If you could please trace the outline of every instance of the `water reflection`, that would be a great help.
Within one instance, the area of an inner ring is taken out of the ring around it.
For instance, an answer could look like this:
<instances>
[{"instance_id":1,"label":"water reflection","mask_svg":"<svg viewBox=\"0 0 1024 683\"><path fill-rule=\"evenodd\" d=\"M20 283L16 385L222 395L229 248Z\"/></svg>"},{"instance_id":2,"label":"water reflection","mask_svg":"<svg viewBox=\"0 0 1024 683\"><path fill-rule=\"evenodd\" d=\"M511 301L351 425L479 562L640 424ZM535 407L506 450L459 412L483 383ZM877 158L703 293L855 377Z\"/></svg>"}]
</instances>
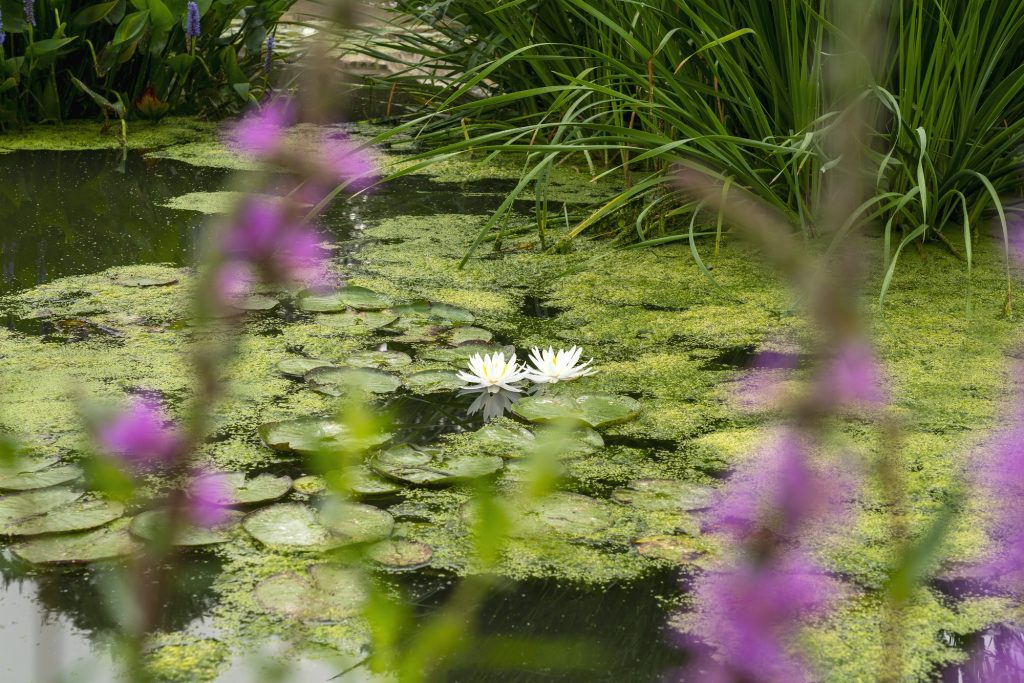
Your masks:
<instances>
[{"instance_id":1,"label":"water reflection","mask_svg":"<svg viewBox=\"0 0 1024 683\"><path fill-rule=\"evenodd\" d=\"M1024 680L1024 632L1009 625L997 625L971 637L965 638L950 635L945 639L952 645L967 649L973 653L969 661L945 670L942 675L942 683L1015 683Z\"/></svg>"},{"instance_id":2,"label":"water reflection","mask_svg":"<svg viewBox=\"0 0 1024 683\"><path fill-rule=\"evenodd\" d=\"M459 396L476 396L474 400L467 410L467 415L471 416L480 413L486 422L502 416L511 409L515 402L521 398L523 394L508 391L504 389L498 389L495 393L487 389L467 390L459 390Z\"/></svg>"}]
</instances>

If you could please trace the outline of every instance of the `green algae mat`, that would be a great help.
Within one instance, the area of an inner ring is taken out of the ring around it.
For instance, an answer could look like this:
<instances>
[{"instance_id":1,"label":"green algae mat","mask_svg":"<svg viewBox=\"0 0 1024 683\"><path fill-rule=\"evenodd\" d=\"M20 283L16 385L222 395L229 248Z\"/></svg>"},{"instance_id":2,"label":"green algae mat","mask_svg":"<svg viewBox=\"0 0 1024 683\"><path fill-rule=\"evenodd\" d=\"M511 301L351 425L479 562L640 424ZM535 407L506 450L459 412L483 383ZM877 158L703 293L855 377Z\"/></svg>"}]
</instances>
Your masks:
<instances>
[{"instance_id":1,"label":"green algae mat","mask_svg":"<svg viewBox=\"0 0 1024 683\"><path fill-rule=\"evenodd\" d=\"M568 253L543 253L525 217L513 221L496 250L483 249L461 269L455 266L500 198L501 184L475 187L481 196L453 199L451 183L507 182L505 172L454 164L444 169L325 216L346 286L330 293L264 292L276 304L247 307L240 354L224 372L231 388L200 455L207 465L231 473L225 501L235 512L215 529L186 529L175 540L213 568L187 616L161 637L151 659L165 680L214 680L250 642L292 637L358 664L370 639L360 612L369 596L363 573L325 561L329 552L356 549L381 585L434 585L484 570L472 552L473 488L486 481L514 509L525 456L556 427L560 491L518 512L496 570L530 598L509 609L508 630L560 614L612 650L621 634L606 625L633 621L631 635L646 644L606 667L621 680L658 680L676 659L660 628L688 629L685 594L676 577L712 567L718 544L701 530L701 513L724 478L772 428L766 418L746 412L735 398L746 360L759 350L810 334L786 291L743 245L727 243L713 262L718 288L700 274L687 247L621 251L603 242L577 241ZM100 572L160 532L164 512L86 495L78 462L91 447L80 418L80 397L112 403L141 390L155 392L178 411L194 385L188 369L189 299L195 278L184 249L166 251L157 264L137 263L138 251L111 252L103 268L53 268L62 278L21 277L1 301L0 355L6 397L0 404L0 427L23 438L25 458L0 470L0 524L17 564L4 572L30 571L42 581L62 567L87 565ZM908 426L903 450L914 530L924 529L973 458L1005 395L1005 358L1021 340L1020 319L1003 317L998 245L982 244L969 282L963 264L939 250L901 264L883 315L866 295L896 406ZM815 552L852 588L841 608L800 635L835 681L871 680L881 654L881 605L866 590L880 587L892 554L884 515L868 491L853 524L837 537L821 541ZM582 345L600 372L518 401L485 422L454 376L471 354L533 347ZM938 583L920 589L910 605L915 631L907 665L911 680L928 680L965 654L947 643L1013 617L1012 606L997 596L948 594ZM167 174L188 162L207 186L176 185L151 201L186 226L202 210L192 192L220 192L208 168L238 168L209 130L178 123L170 139L146 141L150 162ZM339 449L356 437L367 455L349 477L356 499L339 508L324 495L333 474L315 469L305 455ZM943 551L950 572L982 550L985 501L971 501ZM335 416L356 391L394 417L387 430L358 438ZM877 446L868 430L844 425L837 446L868 454ZM6 159L36 153L8 140ZM84 131L69 138L82 150L92 144ZM402 205L410 187L429 197ZM156 494L170 484L156 478L146 484ZM82 607L56 602L49 607L70 612Z\"/></svg>"}]
</instances>

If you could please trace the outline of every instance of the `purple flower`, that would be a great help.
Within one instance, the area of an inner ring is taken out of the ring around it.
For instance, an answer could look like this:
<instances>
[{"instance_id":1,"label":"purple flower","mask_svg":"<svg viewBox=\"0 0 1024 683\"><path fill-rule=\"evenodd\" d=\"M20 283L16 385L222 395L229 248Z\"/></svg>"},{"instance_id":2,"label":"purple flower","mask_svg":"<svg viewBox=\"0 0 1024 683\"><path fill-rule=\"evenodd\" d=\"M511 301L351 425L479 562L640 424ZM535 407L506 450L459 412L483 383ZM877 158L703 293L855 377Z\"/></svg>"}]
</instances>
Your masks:
<instances>
[{"instance_id":1,"label":"purple flower","mask_svg":"<svg viewBox=\"0 0 1024 683\"><path fill-rule=\"evenodd\" d=\"M749 374L742 380L736 393L735 398L740 407L747 409L758 409L768 407L779 398L781 383L796 366L797 359L795 355L763 350L755 359Z\"/></svg>"},{"instance_id":2,"label":"purple flower","mask_svg":"<svg viewBox=\"0 0 1024 683\"><path fill-rule=\"evenodd\" d=\"M170 426L159 405L154 401L143 399L134 399L128 408L100 427L97 434L98 440L104 450L131 466L137 467L167 462L178 454L183 442L183 437L176 427Z\"/></svg>"},{"instance_id":3,"label":"purple flower","mask_svg":"<svg viewBox=\"0 0 1024 683\"><path fill-rule=\"evenodd\" d=\"M279 283L316 281L321 279L325 253L320 246L321 238L317 233L290 216L286 202L255 198L249 200L241 209L232 226L225 235L222 247L224 255L231 261L247 263L261 272L267 281Z\"/></svg>"},{"instance_id":4,"label":"purple flower","mask_svg":"<svg viewBox=\"0 0 1024 683\"><path fill-rule=\"evenodd\" d=\"M186 28L185 32L188 39L194 40L200 36L201 32L201 20L199 8L196 2L191 1L187 3Z\"/></svg>"},{"instance_id":5,"label":"purple flower","mask_svg":"<svg viewBox=\"0 0 1024 683\"><path fill-rule=\"evenodd\" d=\"M295 107L285 100L276 100L257 110L250 111L236 124L231 132L233 146L240 151L262 158L268 158L278 151L286 129L295 123Z\"/></svg>"},{"instance_id":6,"label":"purple flower","mask_svg":"<svg viewBox=\"0 0 1024 683\"><path fill-rule=\"evenodd\" d=\"M0 11L0 46L4 45L6 38L6 33L3 29L3 22L2 11Z\"/></svg>"},{"instance_id":7,"label":"purple flower","mask_svg":"<svg viewBox=\"0 0 1024 683\"><path fill-rule=\"evenodd\" d=\"M234 261L229 261L220 265L214 277L213 290L215 294L217 304L223 307L228 307L236 304L249 295L254 277L252 268L244 262Z\"/></svg>"},{"instance_id":8,"label":"purple flower","mask_svg":"<svg viewBox=\"0 0 1024 683\"><path fill-rule=\"evenodd\" d=\"M34 6L35 0L24 0L23 5L25 18L26 22L34 27L37 25L34 10Z\"/></svg>"},{"instance_id":9,"label":"purple flower","mask_svg":"<svg viewBox=\"0 0 1024 683\"><path fill-rule=\"evenodd\" d=\"M789 642L804 618L823 612L836 597L838 585L809 560L795 553L789 553L765 564L743 564L727 572L704 575L696 590L697 605L710 639L719 649L719 661L700 657L695 668L704 670L686 680L788 683L809 680L804 665L789 654Z\"/></svg>"},{"instance_id":10,"label":"purple flower","mask_svg":"<svg viewBox=\"0 0 1024 683\"><path fill-rule=\"evenodd\" d=\"M273 35L268 35L266 41L263 68L265 72L270 70L272 63L275 44L275 39Z\"/></svg>"},{"instance_id":11,"label":"purple flower","mask_svg":"<svg viewBox=\"0 0 1024 683\"><path fill-rule=\"evenodd\" d=\"M992 535L996 541L997 555L985 563L981 569L983 574L995 579L1012 590L1024 591L1024 405L1018 405L1016 414L1009 425L995 440L991 454L981 473L981 483L986 499L993 501L996 508L994 513Z\"/></svg>"},{"instance_id":12,"label":"purple flower","mask_svg":"<svg viewBox=\"0 0 1024 683\"><path fill-rule=\"evenodd\" d=\"M188 499L188 510L190 518L195 525L205 527L213 527L225 521L231 502L231 489L227 479L224 474L200 471L194 474L189 486Z\"/></svg>"},{"instance_id":13,"label":"purple flower","mask_svg":"<svg viewBox=\"0 0 1024 683\"><path fill-rule=\"evenodd\" d=\"M326 169L331 176L332 180L349 185L353 189L363 189L371 183L376 173L376 167L372 159L365 150L359 148L346 138L331 141L326 144L323 158Z\"/></svg>"},{"instance_id":14,"label":"purple flower","mask_svg":"<svg viewBox=\"0 0 1024 683\"><path fill-rule=\"evenodd\" d=\"M842 347L828 363L820 377L818 389L822 400L834 405L881 405L887 401L887 393L883 387L879 365L871 347L866 341L854 340Z\"/></svg>"}]
</instances>

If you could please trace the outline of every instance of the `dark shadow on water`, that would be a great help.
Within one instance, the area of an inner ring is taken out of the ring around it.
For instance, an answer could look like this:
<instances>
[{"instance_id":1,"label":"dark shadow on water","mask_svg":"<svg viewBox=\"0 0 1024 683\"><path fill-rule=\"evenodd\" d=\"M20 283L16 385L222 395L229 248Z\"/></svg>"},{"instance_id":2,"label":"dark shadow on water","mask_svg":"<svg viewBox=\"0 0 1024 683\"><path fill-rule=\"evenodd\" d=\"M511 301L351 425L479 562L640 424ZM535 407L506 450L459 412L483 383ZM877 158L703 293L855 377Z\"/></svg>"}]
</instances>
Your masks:
<instances>
[{"instance_id":1,"label":"dark shadow on water","mask_svg":"<svg viewBox=\"0 0 1024 683\"><path fill-rule=\"evenodd\" d=\"M941 638L945 644L972 653L970 660L965 663L950 666L942 670L939 679L943 683L1017 683L1024 680L1024 632L1010 624L1001 624L989 628L979 633L963 636L947 632L942 633Z\"/></svg>"}]
</instances>

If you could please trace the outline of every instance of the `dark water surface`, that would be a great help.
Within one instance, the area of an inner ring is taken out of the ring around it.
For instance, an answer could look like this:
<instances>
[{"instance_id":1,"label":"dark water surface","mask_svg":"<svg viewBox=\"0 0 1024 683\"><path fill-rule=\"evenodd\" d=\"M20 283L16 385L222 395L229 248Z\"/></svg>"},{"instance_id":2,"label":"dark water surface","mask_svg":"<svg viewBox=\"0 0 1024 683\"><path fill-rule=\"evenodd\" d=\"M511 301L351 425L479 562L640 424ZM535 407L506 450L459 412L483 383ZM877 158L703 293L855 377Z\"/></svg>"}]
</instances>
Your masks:
<instances>
[{"instance_id":1,"label":"dark water surface","mask_svg":"<svg viewBox=\"0 0 1024 683\"><path fill-rule=\"evenodd\" d=\"M194 263L201 244L206 216L196 212L167 209L158 205L181 194L222 189L229 173L168 160L150 160L131 152L123 162L119 152L18 152L0 155L0 295L66 276L94 272L118 265L159 262L183 265ZM680 662L665 625L669 611L657 599L679 592L678 578L662 572L633 583L597 588L537 580L507 584L488 598L477 624L485 640L451 673L449 680L474 682L551 681L659 681ZM47 673L87 664L116 624L103 606L114 567L95 567L27 573L2 550L0 560L0 682L15 683L50 680ZM410 176L369 195L338 202L323 216L322 230L338 240L355 239L362 227L390 216L487 213L496 208L513 182L445 184ZM210 587L220 565L212 553L196 552L189 557L193 570L165 610L163 628L204 633L204 619L216 598ZM430 441L442 432L473 427L479 417L464 417L466 398L431 405L397 406L399 414L413 416L403 424L412 441ZM416 585L417 607L426 615L443 603L451 588L450 580L426 573L402 579ZM293 680L324 681L340 672L316 664ZM220 679L228 682L253 680L236 666ZM83 671L68 680L109 680ZM534 300L535 316L549 313Z\"/></svg>"}]
</instances>

